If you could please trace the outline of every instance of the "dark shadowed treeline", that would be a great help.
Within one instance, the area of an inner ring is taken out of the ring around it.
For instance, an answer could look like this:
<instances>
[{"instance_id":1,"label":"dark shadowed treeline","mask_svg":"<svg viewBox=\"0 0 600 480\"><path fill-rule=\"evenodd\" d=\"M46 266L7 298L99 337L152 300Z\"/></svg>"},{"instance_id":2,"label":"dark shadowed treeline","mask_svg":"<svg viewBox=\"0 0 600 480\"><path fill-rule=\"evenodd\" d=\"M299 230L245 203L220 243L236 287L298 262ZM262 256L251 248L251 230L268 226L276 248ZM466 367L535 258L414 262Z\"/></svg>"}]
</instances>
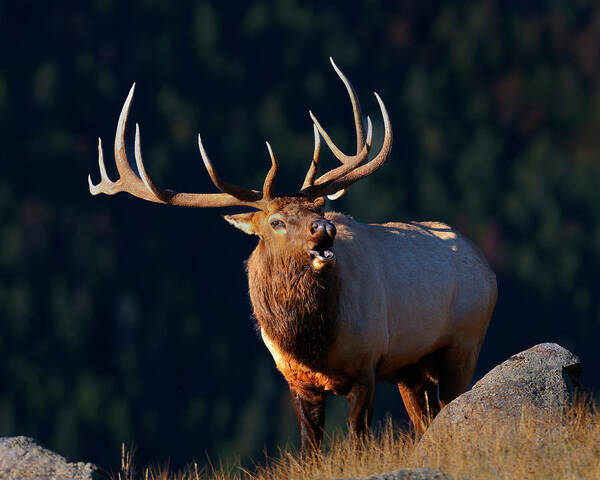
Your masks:
<instances>
[{"instance_id":1,"label":"dark shadowed treeline","mask_svg":"<svg viewBox=\"0 0 600 480\"><path fill-rule=\"evenodd\" d=\"M259 188L269 163L264 141L269 139L281 163L278 192L297 190L312 155L311 107L338 143L350 151L354 143L351 112L344 88L327 62L330 54L351 79L375 125L375 150L383 135L373 89L386 101L394 128L394 153L380 172L352 187L344 198L330 205L363 221L438 220L452 224L481 247L499 277L499 302L481 357L478 376L513 353L541 341L555 341L581 355L588 384L600 387L600 361L597 354L600 304L600 4L593 1L522 2L481 1L327 2L327 6L292 0L221 2L95 0L90 2L55 2L51 8L30 0L0 5L0 435L30 434L64 455L116 466L122 441L137 444L139 462L170 460L175 467L188 461L236 455L260 459L264 448L275 454L277 445L296 441L296 427L285 384L253 328L243 263L256 242L229 227L215 210L185 210L146 203L127 196L91 198L85 176L98 181L96 138L102 136L112 178L112 139L121 105L133 81L138 82L128 133L131 148L135 121L140 123L145 163L156 184L182 191L215 192L197 152L196 133L201 132L207 149L223 178L249 188ZM399 395L390 387L381 387L375 415L403 419ZM344 406L337 401L328 415L339 426ZM324 166L336 166L331 156L323 154Z\"/></svg>"}]
</instances>

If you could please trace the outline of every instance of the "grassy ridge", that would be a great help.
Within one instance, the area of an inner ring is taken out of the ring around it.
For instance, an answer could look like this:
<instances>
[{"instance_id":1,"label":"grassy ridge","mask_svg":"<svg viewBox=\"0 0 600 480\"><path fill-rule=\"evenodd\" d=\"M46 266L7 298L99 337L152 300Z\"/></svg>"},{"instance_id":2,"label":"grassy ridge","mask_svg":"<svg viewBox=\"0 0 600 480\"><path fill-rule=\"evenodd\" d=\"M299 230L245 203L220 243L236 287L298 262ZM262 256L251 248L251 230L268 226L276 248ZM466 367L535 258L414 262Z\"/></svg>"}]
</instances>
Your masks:
<instances>
[{"instance_id":1,"label":"grassy ridge","mask_svg":"<svg viewBox=\"0 0 600 480\"><path fill-rule=\"evenodd\" d=\"M519 422L513 425L492 420L481 424L478 437L468 436L458 430L447 430L443 437L417 447L418 441L412 433L397 429L390 422L360 442L337 435L330 437L324 454L301 456L292 449L282 450L278 458L269 458L251 471L241 468L238 462L200 467L194 463L184 472L170 472L168 467L148 467L136 475L131 454L123 449L121 471L113 477L117 480L222 480L330 479L367 476L401 468L428 467L444 471L454 478L561 479L600 478L600 411L588 401L579 401L560 415L544 418L532 414L533 410L524 408Z\"/></svg>"}]
</instances>

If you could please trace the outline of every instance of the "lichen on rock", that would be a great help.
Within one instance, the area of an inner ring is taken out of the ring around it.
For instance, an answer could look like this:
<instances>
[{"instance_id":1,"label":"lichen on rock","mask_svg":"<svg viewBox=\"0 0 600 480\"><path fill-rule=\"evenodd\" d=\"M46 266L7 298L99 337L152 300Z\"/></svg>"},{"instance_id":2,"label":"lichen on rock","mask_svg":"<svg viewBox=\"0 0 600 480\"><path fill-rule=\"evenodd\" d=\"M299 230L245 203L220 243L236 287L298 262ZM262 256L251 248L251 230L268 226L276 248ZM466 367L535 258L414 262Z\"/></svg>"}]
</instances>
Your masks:
<instances>
[{"instance_id":1,"label":"lichen on rock","mask_svg":"<svg viewBox=\"0 0 600 480\"><path fill-rule=\"evenodd\" d=\"M99 468L90 463L70 463L63 457L39 445L34 439L23 436L15 437L0 437L0 480L100 480L106 478Z\"/></svg>"}]
</instances>

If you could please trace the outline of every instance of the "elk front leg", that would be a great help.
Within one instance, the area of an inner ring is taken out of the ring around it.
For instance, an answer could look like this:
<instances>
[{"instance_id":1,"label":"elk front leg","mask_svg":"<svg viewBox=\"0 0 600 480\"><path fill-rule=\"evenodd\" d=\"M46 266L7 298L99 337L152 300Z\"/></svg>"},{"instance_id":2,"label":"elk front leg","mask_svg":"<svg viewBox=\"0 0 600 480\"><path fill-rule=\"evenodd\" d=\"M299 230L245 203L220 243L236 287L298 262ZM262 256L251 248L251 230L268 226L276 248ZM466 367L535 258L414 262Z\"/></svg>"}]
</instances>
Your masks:
<instances>
[{"instance_id":1,"label":"elk front leg","mask_svg":"<svg viewBox=\"0 0 600 480\"><path fill-rule=\"evenodd\" d=\"M348 426L348 434L354 436L360 436L367 432L371 421L373 408L374 394L374 379L369 381L354 384L351 390L346 396L349 405Z\"/></svg>"},{"instance_id":2,"label":"elk front leg","mask_svg":"<svg viewBox=\"0 0 600 480\"><path fill-rule=\"evenodd\" d=\"M301 452L306 452L312 449L317 450L320 448L324 431L325 416L326 394L323 392L298 392L290 388L290 392L292 404L297 417L300 431L300 446Z\"/></svg>"}]
</instances>

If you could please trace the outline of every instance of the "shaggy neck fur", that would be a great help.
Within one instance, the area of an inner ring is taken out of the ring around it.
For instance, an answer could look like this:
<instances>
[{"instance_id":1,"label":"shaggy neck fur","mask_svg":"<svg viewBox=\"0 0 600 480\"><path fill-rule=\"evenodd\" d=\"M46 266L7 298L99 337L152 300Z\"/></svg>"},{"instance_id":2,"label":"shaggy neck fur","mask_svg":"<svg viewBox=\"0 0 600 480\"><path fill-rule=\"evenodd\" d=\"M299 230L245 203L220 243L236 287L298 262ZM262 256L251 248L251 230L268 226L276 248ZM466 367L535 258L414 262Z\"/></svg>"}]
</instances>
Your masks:
<instances>
[{"instance_id":1,"label":"shaggy neck fur","mask_svg":"<svg viewBox=\"0 0 600 480\"><path fill-rule=\"evenodd\" d=\"M261 241L247 262L250 294L255 316L260 326L279 347L298 361L317 368L324 359L334 339L336 331L336 313L338 302L338 282L335 266L315 273L304 258L273 254Z\"/></svg>"}]
</instances>

